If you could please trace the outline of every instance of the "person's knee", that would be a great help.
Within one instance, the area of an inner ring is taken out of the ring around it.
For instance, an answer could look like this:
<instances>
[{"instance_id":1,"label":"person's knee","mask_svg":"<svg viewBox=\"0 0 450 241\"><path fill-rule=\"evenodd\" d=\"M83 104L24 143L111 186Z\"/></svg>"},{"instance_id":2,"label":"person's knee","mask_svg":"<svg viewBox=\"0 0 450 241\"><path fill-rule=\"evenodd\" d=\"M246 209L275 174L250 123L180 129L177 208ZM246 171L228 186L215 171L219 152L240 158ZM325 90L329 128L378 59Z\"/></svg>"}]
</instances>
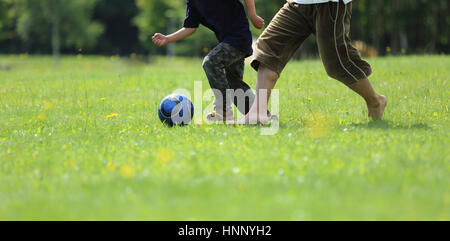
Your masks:
<instances>
[{"instance_id":1,"label":"person's knee","mask_svg":"<svg viewBox=\"0 0 450 241\"><path fill-rule=\"evenodd\" d=\"M266 79L275 82L280 78L279 74L275 71L262 64L260 64L258 71L260 73L265 76Z\"/></svg>"},{"instance_id":2,"label":"person's knee","mask_svg":"<svg viewBox=\"0 0 450 241\"><path fill-rule=\"evenodd\" d=\"M214 66L213 60L212 60L210 56L206 56L203 61L202 66L205 71L211 71Z\"/></svg>"},{"instance_id":3,"label":"person's knee","mask_svg":"<svg viewBox=\"0 0 450 241\"><path fill-rule=\"evenodd\" d=\"M205 57L205 58L202 65L205 72L210 73L216 73L220 72L225 71L225 65L224 63L220 61L220 59L214 56L209 56L209 55Z\"/></svg>"},{"instance_id":4,"label":"person's knee","mask_svg":"<svg viewBox=\"0 0 450 241\"><path fill-rule=\"evenodd\" d=\"M335 71L327 71L327 75L331 78L336 80L341 81L340 78L341 77L340 74Z\"/></svg>"},{"instance_id":5,"label":"person's knee","mask_svg":"<svg viewBox=\"0 0 450 241\"><path fill-rule=\"evenodd\" d=\"M351 73L350 71L343 68L341 69L337 68L334 66L325 66L326 71L328 76L348 86L355 83L359 80L365 77L363 75L360 79L357 75Z\"/></svg>"},{"instance_id":6,"label":"person's knee","mask_svg":"<svg viewBox=\"0 0 450 241\"><path fill-rule=\"evenodd\" d=\"M325 65L325 69L328 76L334 79L339 80L340 76L340 71L339 71L334 67L336 66Z\"/></svg>"}]
</instances>

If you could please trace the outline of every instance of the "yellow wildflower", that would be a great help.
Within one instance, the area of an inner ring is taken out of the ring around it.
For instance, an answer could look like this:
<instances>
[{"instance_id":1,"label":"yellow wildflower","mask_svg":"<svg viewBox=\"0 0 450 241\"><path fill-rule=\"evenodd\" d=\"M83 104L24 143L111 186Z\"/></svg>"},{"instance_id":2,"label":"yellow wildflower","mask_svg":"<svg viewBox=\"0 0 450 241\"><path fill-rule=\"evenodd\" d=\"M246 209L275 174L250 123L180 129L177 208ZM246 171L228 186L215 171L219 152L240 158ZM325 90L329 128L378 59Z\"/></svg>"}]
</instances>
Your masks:
<instances>
[{"instance_id":1,"label":"yellow wildflower","mask_svg":"<svg viewBox=\"0 0 450 241\"><path fill-rule=\"evenodd\" d=\"M50 102L45 102L44 104L44 108L45 110L49 110L53 107L52 106Z\"/></svg>"},{"instance_id":2,"label":"yellow wildflower","mask_svg":"<svg viewBox=\"0 0 450 241\"><path fill-rule=\"evenodd\" d=\"M321 113L312 113L312 114L308 116L307 120L305 122L306 128L307 126L308 134L313 138L320 138L326 136L330 130L332 126L331 122L327 116Z\"/></svg>"},{"instance_id":3,"label":"yellow wildflower","mask_svg":"<svg viewBox=\"0 0 450 241\"><path fill-rule=\"evenodd\" d=\"M170 162L172 161L174 156L171 150L167 149L161 149L156 152L155 157L158 161L165 164Z\"/></svg>"},{"instance_id":4,"label":"yellow wildflower","mask_svg":"<svg viewBox=\"0 0 450 241\"><path fill-rule=\"evenodd\" d=\"M116 169L116 167L113 162L111 162L111 161L107 163L107 169L112 172L114 172Z\"/></svg>"},{"instance_id":5,"label":"yellow wildflower","mask_svg":"<svg viewBox=\"0 0 450 241\"><path fill-rule=\"evenodd\" d=\"M135 176L136 174L135 170L134 169L131 165L127 164L124 164L121 168L120 172L123 177L126 178L131 178Z\"/></svg>"},{"instance_id":6,"label":"yellow wildflower","mask_svg":"<svg viewBox=\"0 0 450 241\"><path fill-rule=\"evenodd\" d=\"M75 167L76 166L76 162L72 159L70 159L68 163L70 167Z\"/></svg>"},{"instance_id":7,"label":"yellow wildflower","mask_svg":"<svg viewBox=\"0 0 450 241\"><path fill-rule=\"evenodd\" d=\"M113 113L111 114L110 114L106 116L108 120L109 119L119 116L118 115L117 113Z\"/></svg>"}]
</instances>

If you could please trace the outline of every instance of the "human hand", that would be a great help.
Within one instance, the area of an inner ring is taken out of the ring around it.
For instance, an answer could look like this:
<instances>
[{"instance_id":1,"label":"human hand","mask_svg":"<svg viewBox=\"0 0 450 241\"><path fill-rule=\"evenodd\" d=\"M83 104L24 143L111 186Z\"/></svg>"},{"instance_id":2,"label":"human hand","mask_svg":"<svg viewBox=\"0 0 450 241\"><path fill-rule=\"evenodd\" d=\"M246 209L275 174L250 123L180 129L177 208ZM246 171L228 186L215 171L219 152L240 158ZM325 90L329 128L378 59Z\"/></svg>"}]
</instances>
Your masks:
<instances>
[{"instance_id":1,"label":"human hand","mask_svg":"<svg viewBox=\"0 0 450 241\"><path fill-rule=\"evenodd\" d=\"M168 37L160 33L155 33L153 37L152 38L153 43L159 47L163 46L169 43L169 41Z\"/></svg>"},{"instance_id":2,"label":"human hand","mask_svg":"<svg viewBox=\"0 0 450 241\"><path fill-rule=\"evenodd\" d=\"M256 14L252 14L249 16L252 23L255 27L255 28L260 29L262 29L264 27L265 23L264 19L259 16Z\"/></svg>"}]
</instances>

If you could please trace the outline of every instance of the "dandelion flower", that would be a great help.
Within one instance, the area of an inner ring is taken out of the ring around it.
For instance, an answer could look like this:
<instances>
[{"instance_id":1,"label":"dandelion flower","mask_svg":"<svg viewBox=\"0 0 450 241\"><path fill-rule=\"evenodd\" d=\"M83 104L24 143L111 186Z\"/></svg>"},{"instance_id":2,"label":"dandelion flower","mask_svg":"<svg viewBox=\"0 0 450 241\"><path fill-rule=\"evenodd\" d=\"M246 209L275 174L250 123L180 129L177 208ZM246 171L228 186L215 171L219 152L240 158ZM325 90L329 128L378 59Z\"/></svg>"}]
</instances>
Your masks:
<instances>
[{"instance_id":1,"label":"dandelion flower","mask_svg":"<svg viewBox=\"0 0 450 241\"><path fill-rule=\"evenodd\" d=\"M103 97L99 100L104 101L107 99L104 97Z\"/></svg>"},{"instance_id":2,"label":"dandelion flower","mask_svg":"<svg viewBox=\"0 0 450 241\"><path fill-rule=\"evenodd\" d=\"M72 159L70 159L68 163L70 167L75 167L76 165L76 161L75 161Z\"/></svg>"},{"instance_id":3,"label":"dandelion flower","mask_svg":"<svg viewBox=\"0 0 450 241\"><path fill-rule=\"evenodd\" d=\"M332 126L332 124L330 120L329 120L327 116L321 113L312 113L308 118L305 123L308 131L308 134L313 138L320 138L326 136L330 130Z\"/></svg>"},{"instance_id":4,"label":"dandelion flower","mask_svg":"<svg viewBox=\"0 0 450 241\"><path fill-rule=\"evenodd\" d=\"M38 117L38 119L42 121L45 120L46 116L43 114L39 114Z\"/></svg>"},{"instance_id":5,"label":"dandelion flower","mask_svg":"<svg viewBox=\"0 0 450 241\"><path fill-rule=\"evenodd\" d=\"M107 114L106 118L109 119L119 116L118 115L117 113L113 113L108 115Z\"/></svg>"},{"instance_id":6,"label":"dandelion flower","mask_svg":"<svg viewBox=\"0 0 450 241\"><path fill-rule=\"evenodd\" d=\"M120 171L121 175L125 178L131 178L135 176L136 174L135 170L134 169L131 165L127 164L125 164L121 167Z\"/></svg>"},{"instance_id":7,"label":"dandelion flower","mask_svg":"<svg viewBox=\"0 0 450 241\"><path fill-rule=\"evenodd\" d=\"M309 97L306 99L310 102L313 100L311 99L313 98Z\"/></svg>"},{"instance_id":8,"label":"dandelion flower","mask_svg":"<svg viewBox=\"0 0 450 241\"><path fill-rule=\"evenodd\" d=\"M171 150L167 149L161 149L156 152L155 157L158 161L165 164L170 162L172 161L174 156Z\"/></svg>"},{"instance_id":9,"label":"dandelion flower","mask_svg":"<svg viewBox=\"0 0 450 241\"><path fill-rule=\"evenodd\" d=\"M45 102L44 104L44 108L45 110L49 110L53 107L52 106L50 102Z\"/></svg>"},{"instance_id":10,"label":"dandelion flower","mask_svg":"<svg viewBox=\"0 0 450 241\"><path fill-rule=\"evenodd\" d=\"M111 162L111 161L107 163L107 167L108 171L113 172L116 170L116 167L113 162Z\"/></svg>"}]
</instances>

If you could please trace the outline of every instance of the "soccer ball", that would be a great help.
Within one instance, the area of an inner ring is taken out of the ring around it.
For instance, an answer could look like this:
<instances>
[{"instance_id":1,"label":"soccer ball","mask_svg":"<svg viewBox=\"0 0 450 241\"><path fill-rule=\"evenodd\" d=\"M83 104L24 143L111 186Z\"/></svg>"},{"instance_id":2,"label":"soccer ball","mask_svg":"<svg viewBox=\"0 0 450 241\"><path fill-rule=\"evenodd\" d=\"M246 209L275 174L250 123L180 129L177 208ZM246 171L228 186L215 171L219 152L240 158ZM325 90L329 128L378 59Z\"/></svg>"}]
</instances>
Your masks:
<instances>
[{"instance_id":1,"label":"soccer ball","mask_svg":"<svg viewBox=\"0 0 450 241\"><path fill-rule=\"evenodd\" d=\"M194 115L194 108L192 102L186 97L182 95L178 94L173 94L164 98L161 102L158 109L158 114L161 121L163 123L170 127L177 126L182 126L190 124L191 121Z\"/></svg>"}]
</instances>

